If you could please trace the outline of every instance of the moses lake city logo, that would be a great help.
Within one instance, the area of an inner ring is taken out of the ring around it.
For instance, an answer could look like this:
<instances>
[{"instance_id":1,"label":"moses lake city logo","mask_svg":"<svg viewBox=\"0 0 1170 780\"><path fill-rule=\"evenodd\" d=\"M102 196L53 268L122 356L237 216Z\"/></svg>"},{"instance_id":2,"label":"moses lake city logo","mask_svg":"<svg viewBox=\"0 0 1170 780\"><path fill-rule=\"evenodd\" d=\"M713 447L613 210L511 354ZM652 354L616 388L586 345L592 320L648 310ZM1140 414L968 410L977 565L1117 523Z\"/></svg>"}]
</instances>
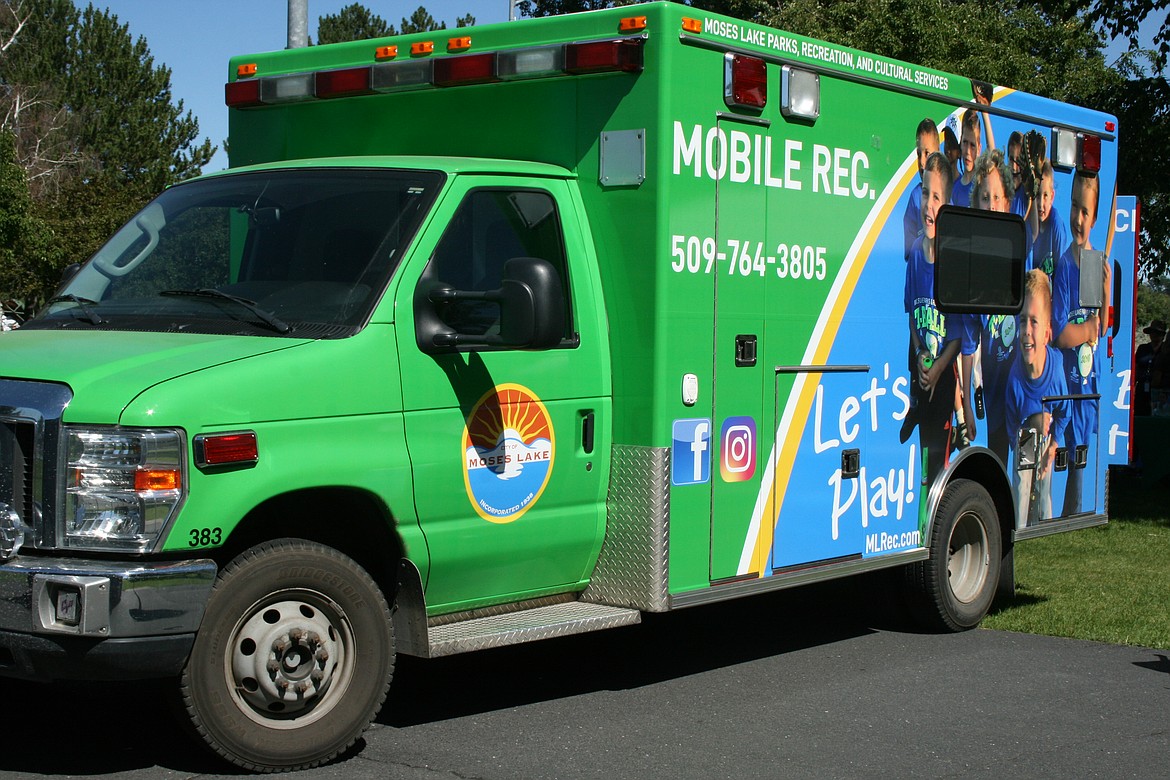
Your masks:
<instances>
[{"instance_id":1,"label":"moses lake city logo","mask_svg":"<svg viewBox=\"0 0 1170 780\"><path fill-rule=\"evenodd\" d=\"M545 406L529 389L517 384L503 384L495 387L482 397L468 415L463 436L465 484L469 498L479 516L495 524L515 521L538 501L550 477L555 453L555 437L552 422Z\"/></svg>"}]
</instances>

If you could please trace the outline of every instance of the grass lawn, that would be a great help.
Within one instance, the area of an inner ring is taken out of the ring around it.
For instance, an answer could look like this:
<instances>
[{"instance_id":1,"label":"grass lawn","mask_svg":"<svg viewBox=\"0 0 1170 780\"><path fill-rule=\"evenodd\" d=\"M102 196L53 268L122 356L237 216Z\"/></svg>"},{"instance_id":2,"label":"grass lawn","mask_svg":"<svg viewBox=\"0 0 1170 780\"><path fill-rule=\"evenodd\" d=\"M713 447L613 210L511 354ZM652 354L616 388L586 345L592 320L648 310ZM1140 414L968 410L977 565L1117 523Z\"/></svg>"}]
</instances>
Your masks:
<instances>
[{"instance_id":1,"label":"grass lawn","mask_svg":"<svg viewBox=\"0 0 1170 780\"><path fill-rule=\"evenodd\" d=\"M981 625L988 628L1076 638L1170 650L1170 486L1144 484L1135 475L1114 472L1110 488L1110 525L1024 541L1016 545L1016 597L996 607Z\"/></svg>"}]
</instances>

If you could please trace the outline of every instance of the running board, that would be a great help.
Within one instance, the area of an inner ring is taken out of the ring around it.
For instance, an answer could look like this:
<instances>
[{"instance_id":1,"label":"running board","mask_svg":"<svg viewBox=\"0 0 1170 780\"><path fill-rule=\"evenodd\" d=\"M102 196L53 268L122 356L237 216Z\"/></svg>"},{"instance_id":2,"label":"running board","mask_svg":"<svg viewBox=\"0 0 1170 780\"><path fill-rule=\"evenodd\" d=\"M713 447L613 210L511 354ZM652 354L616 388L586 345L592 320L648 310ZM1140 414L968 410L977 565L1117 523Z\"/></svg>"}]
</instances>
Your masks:
<instances>
[{"instance_id":1,"label":"running board","mask_svg":"<svg viewBox=\"0 0 1170 780\"><path fill-rule=\"evenodd\" d=\"M581 633L639 623L642 614L637 610L575 601L532 608L427 627L427 657L437 657Z\"/></svg>"}]
</instances>

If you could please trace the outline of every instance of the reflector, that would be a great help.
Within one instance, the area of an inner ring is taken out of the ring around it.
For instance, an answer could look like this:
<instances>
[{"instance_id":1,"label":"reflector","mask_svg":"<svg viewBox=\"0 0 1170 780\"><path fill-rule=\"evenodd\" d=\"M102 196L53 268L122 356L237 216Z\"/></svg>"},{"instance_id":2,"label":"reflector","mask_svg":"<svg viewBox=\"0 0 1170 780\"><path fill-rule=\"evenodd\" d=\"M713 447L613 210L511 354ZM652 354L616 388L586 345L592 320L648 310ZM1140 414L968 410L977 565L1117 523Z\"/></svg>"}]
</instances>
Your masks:
<instances>
[{"instance_id":1,"label":"reflector","mask_svg":"<svg viewBox=\"0 0 1170 780\"><path fill-rule=\"evenodd\" d=\"M256 435L253 431L205 436L201 434L194 439L194 448L197 465L201 467L237 463L249 463L258 461L258 447Z\"/></svg>"}]
</instances>

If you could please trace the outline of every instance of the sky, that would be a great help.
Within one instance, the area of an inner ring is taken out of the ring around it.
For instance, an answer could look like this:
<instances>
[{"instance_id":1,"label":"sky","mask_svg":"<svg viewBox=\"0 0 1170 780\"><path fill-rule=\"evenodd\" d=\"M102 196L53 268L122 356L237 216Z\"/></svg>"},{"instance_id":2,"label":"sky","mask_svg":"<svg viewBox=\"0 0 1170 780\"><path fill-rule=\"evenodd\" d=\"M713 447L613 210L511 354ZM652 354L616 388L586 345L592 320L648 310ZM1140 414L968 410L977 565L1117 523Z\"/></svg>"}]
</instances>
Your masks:
<instances>
[{"instance_id":1,"label":"sky","mask_svg":"<svg viewBox=\"0 0 1170 780\"><path fill-rule=\"evenodd\" d=\"M144 36L156 64L170 67L173 102L183 101L184 109L192 111L199 123L200 139L207 137L219 150L204 172L226 169L228 160L221 147L227 135L227 109L224 102L224 85L228 80L228 59L235 55L284 49L287 44L287 0L92 0L96 8L105 8L127 26L133 39ZM456 18L471 13L479 24L508 21L509 0L365 0L361 3L395 27L421 5L436 19L454 28ZM356 0L308 0L309 36L315 41L318 17L335 13ZM90 4L85 0L74 0L80 9Z\"/></svg>"},{"instance_id":2,"label":"sky","mask_svg":"<svg viewBox=\"0 0 1170 780\"><path fill-rule=\"evenodd\" d=\"M204 172L226 169L228 160L221 147L227 135L227 111L224 101L224 85L228 79L228 59L235 55L283 49L287 43L287 0L93 0L94 7L105 8L127 26L133 39L144 36L157 65L170 67L173 100L181 100L199 121L200 139L207 137L219 149ZM436 19L454 28L455 18L471 13L479 24L508 21L510 0L363 0L363 5L396 27L421 4ZM315 41L318 17L335 13L356 0L308 0L309 21L308 33ZM1142 30L1142 38L1150 41L1161 19L1148 19ZM1114 44L1106 54L1110 61L1125 47ZM84 8L89 0L74 0L77 7Z\"/></svg>"}]
</instances>

